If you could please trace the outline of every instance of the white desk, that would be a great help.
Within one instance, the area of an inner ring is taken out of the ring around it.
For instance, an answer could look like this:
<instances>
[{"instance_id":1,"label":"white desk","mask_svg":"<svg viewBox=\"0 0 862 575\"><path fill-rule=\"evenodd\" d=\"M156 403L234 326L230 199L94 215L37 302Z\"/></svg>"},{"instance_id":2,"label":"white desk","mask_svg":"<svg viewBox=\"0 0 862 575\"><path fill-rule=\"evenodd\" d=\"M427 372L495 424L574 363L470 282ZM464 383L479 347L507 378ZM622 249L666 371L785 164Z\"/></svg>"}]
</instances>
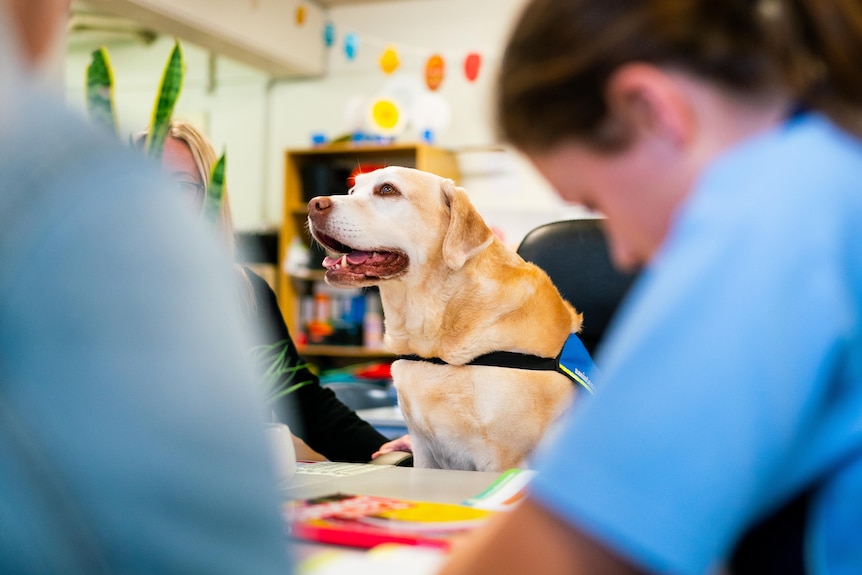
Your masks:
<instances>
[{"instance_id":1,"label":"white desk","mask_svg":"<svg viewBox=\"0 0 862 575\"><path fill-rule=\"evenodd\" d=\"M317 475L296 475L281 491L285 499L311 498L339 492L344 493L451 503L460 503L472 496L477 495L492 483L501 474L493 472L457 471L450 470L424 469L381 465L373 466L375 470L359 474L340 477Z\"/></svg>"},{"instance_id":2,"label":"white desk","mask_svg":"<svg viewBox=\"0 0 862 575\"><path fill-rule=\"evenodd\" d=\"M423 469L378 465L375 470L353 475L338 477L319 475L298 474L280 491L285 499L311 498L336 493L356 494L448 503L459 503L480 493L498 478L500 474L495 472L482 472ZM297 560L303 561L332 548L325 545L291 540L292 552ZM382 565L376 572L381 575L389 572ZM362 553L357 550L355 555Z\"/></svg>"}]
</instances>

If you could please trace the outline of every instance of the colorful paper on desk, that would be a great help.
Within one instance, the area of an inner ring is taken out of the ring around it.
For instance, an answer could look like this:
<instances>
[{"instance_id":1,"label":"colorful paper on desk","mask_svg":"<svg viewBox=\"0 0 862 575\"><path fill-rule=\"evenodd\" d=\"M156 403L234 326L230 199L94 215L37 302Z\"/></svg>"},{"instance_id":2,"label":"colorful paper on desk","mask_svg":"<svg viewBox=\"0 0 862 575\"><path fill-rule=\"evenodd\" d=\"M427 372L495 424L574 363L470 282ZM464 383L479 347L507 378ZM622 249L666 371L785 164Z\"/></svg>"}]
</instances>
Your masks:
<instances>
[{"instance_id":1,"label":"colorful paper on desk","mask_svg":"<svg viewBox=\"0 0 862 575\"><path fill-rule=\"evenodd\" d=\"M345 494L335 494L330 496L288 502L284 507L289 534L293 537L323 543L364 548L370 548L383 543L396 543L447 549L452 538L484 523L495 512L470 506Z\"/></svg>"},{"instance_id":2,"label":"colorful paper on desk","mask_svg":"<svg viewBox=\"0 0 862 575\"><path fill-rule=\"evenodd\" d=\"M509 469L498 477L493 483L479 494L465 501L463 504L481 509L500 511L509 510L519 503L525 497L527 492L526 487L532 478L536 475L536 471L525 469Z\"/></svg>"},{"instance_id":3,"label":"colorful paper on desk","mask_svg":"<svg viewBox=\"0 0 862 575\"><path fill-rule=\"evenodd\" d=\"M288 532L293 537L315 542L368 549L386 543L419 546L447 550L453 538L458 537L481 525L497 512L510 510L525 497L527 484L535 475L534 470L512 469L500 475L489 487L460 505L355 495L339 494L305 500L288 501L284 508Z\"/></svg>"}]
</instances>

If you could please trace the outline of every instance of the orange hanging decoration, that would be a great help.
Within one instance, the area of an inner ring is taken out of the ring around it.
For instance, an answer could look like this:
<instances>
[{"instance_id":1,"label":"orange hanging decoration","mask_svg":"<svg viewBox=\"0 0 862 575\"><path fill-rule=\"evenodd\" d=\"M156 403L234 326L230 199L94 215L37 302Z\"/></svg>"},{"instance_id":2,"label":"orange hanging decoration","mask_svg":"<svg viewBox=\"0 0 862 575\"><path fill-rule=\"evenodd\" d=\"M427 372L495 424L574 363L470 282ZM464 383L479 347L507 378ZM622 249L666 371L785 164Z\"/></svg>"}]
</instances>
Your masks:
<instances>
[{"instance_id":1,"label":"orange hanging decoration","mask_svg":"<svg viewBox=\"0 0 862 575\"><path fill-rule=\"evenodd\" d=\"M306 20L306 8L304 4L302 4L296 8L295 16L296 22L298 26L302 26Z\"/></svg>"},{"instance_id":2,"label":"orange hanging decoration","mask_svg":"<svg viewBox=\"0 0 862 575\"><path fill-rule=\"evenodd\" d=\"M385 74L390 74L396 70L400 64L398 53L393 46L388 46L381 55L379 62L382 69Z\"/></svg>"},{"instance_id":3,"label":"orange hanging decoration","mask_svg":"<svg viewBox=\"0 0 862 575\"><path fill-rule=\"evenodd\" d=\"M445 62L440 54L435 54L428 58L425 68L425 78L426 84L431 91L436 91L442 83L445 73Z\"/></svg>"},{"instance_id":4,"label":"orange hanging decoration","mask_svg":"<svg viewBox=\"0 0 862 575\"><path fill-rule=\"evenodd\" d=\"M464 70L466 78L471 82L475 81L477 79L481 65L481 55L473 51L472 53L468 54L464 61Z\"/></svg>"}]
</instances>

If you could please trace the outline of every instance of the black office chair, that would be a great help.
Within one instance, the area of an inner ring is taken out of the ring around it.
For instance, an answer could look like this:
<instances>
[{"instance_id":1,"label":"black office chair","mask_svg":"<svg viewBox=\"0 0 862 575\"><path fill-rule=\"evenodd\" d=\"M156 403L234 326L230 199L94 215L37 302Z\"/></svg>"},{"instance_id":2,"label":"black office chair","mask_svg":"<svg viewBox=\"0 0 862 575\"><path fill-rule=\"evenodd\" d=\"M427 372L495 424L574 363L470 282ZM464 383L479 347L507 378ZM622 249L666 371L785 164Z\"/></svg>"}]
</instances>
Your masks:
<instances>
[{"instance_id":1,"label":"black office chair","mask_svg":"<svg viewBox=\"0 0 862 575\"><path fill-rule=\"evenodd\" d=\"M591 356L600 342L611 318L636 277L636 273L624 273L617 270L611 262L606 239L599 219L580 219L555 222L543 225L533 230L526 235L517 249L519 255L543 269L550 277L561 293L578 311L583 313L583 326L580 337Z\"/></svg>"},{"instance_id":2,"label":"black office chair","mask_svg":"<svg viewBox=\"0 0 862 575\"><path fill-rule=\"evenodd\" d=\"M394 396L392 391L383 385L365 382L332 382L323 385L334 392L339 401L348 407L352 410L357 410L391 406L395 404Z\"/></svg>"}]
</instances>

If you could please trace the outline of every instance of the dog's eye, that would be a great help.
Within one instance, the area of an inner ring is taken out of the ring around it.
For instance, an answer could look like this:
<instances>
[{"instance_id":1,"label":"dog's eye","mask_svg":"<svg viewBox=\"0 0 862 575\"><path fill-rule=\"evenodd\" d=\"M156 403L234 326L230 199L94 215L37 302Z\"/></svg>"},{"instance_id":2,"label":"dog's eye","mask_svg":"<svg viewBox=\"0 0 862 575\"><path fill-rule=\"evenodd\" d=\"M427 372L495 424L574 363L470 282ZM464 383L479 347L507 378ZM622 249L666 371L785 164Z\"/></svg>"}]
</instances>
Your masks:
<instances>
[{"instance_id":1,"label":"dog's eye","mask_svg":"<svg viewBox=\"0 0 862 575\"><path fill-rule=\"evenodd\" d=\"M355 189L355 187L353 187L349 189L347 193L348 195L352 195L354 193Z\"/></svg>"},{"instance_id":2,"label":"dog's eye","mask_svg":"<svg viewBox=\"0 0 862 575\"><path fill-rule=\"evenodd\" d=\"M377 187L376 192L377 195L386 196L399 195L400 193L398 189L392 185L388 183L384 183Z\"/></svg>"}]
</instances>

